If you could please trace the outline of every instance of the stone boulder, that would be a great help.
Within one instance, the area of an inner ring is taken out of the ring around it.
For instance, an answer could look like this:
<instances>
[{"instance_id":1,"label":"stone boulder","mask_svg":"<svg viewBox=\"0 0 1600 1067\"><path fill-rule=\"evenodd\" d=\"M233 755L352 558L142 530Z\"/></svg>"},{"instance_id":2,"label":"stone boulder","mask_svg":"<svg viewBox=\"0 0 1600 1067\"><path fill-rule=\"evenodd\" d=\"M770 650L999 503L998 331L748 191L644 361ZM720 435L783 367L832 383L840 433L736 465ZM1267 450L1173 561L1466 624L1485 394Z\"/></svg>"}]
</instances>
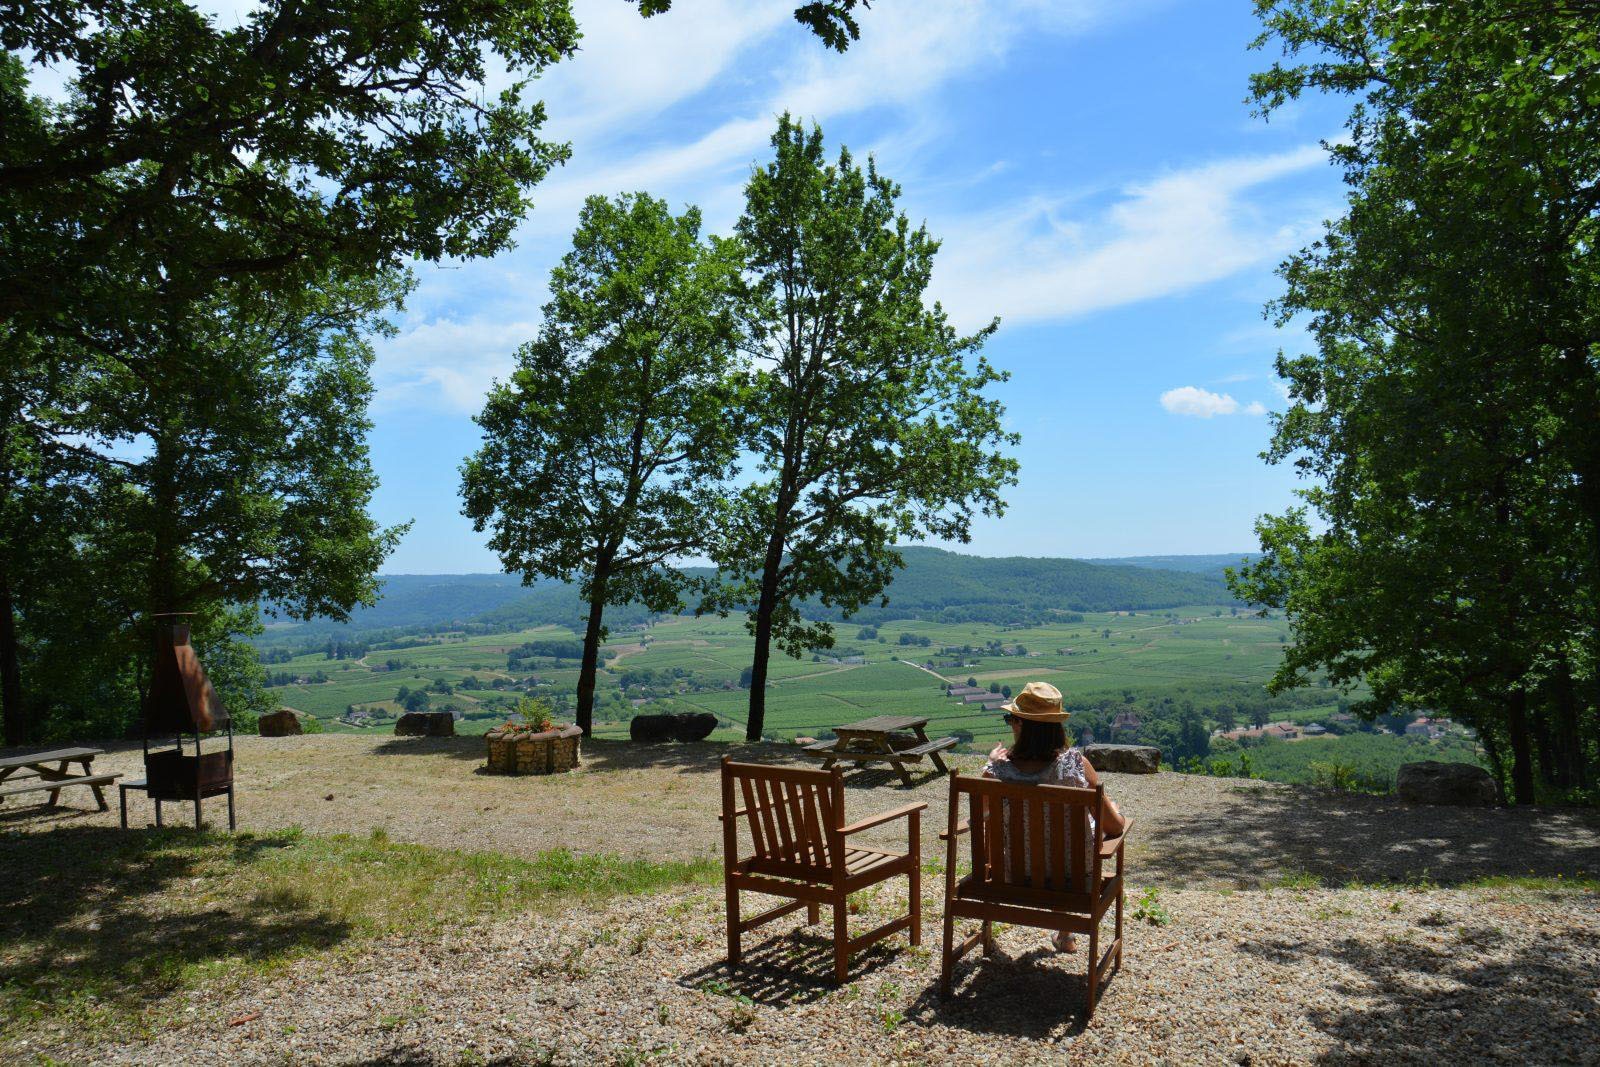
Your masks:
<instances>
[{"instance_id":1,"label":"stone boulder","mask_svg":"<svg viewBox=\"0 0 1600 1067\"><path fill-rule=\"evenodd\" d=\"M394 733L398 736L455 736L455 717L449 712L409 712L402 715L395 724Z\"/></svg>"},{"instance_id":2,"label":"stone boulder","mask_svg":"<svg viewBox=\"0 0 1600 1067\"><path fill-rule=\"evenodd\" d=\"M1401 799L1415 803L1437 805L1493 806L1498 800L1498 792L1492 776L1483 768L1470 764L1455 762L1422 761L1402 764L1397 771L1396 793Z\"/></svg>"},{"instance_id":3,"label":"stone boulder","mask_svg":"<svg viewBox=\"0 0 1600 1067\"><path fill-rule=\"evenodd\" d=\"M300 735L304 732L298 713L289 708L281 708L276 711L260 716L258 723L258 732L260 736L273 737Z\"/></svg>"},{"instance_id":4,"label":"stone boulder","mask_svg":"<svg viewBox=\"0 0 1600 1067\"><path fill-rule=\"evenodd\" d=\"M716 728L717 718L709 713L677 713L634 716L630 723L630 738L636 742L660 742L670 740L689 742L704 740Z\"/></svg>"},{"instance_id":5,"label":"stone boulder","mask_svg":"<svg viewBox=\"0 0 1600 1067\"><path fill-rule=\"evenodd\" d=\"M1142 774L1155 774L1160 770L1161 749L1152 746L1115 744L1090 744L1084 750L1084 754L1097 772L1108 772Z\"/></svg>"}]
</instances>

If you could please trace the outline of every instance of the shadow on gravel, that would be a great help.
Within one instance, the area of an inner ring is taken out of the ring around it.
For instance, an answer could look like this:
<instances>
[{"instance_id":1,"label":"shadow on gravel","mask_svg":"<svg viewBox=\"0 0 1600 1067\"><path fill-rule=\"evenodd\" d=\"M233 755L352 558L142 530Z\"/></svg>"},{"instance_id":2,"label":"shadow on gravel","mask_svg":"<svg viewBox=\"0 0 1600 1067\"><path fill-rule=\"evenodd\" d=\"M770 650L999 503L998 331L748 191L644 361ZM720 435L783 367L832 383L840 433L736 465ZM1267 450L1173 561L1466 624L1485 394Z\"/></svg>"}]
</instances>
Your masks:
<instances>
[{"instance_id":1,"label":"shadow on gravel","mask_svg":"<svg viewBox=\"0 0 1600 1067\"><path fill-rule=\"evenodd\" d=\"M1135 881L1171 884L1212 879L1249 889L1288 875L1306 875L1326 885L1426 881L1447 887L1493 875L1567 875L1600 870L1600 814L1579 809L1448 808L1413 805L1390 798L1317 793L1313 801L1298 790L1264 790L1241 785L1231 797L1192 815L1171 816L1146 831L1130 868Z\"/></svg>"},{"instance_id":2,"label":"shadow on gravel","mask_svg":"<svg viewBox=\"0 0 1600 1067\"><path fill-rule=\"evenodd\" d=\"M1450 945L1422 944L1402 939L1305 944L1285 940L1244 947L1244 951L1279 960L1335 960L1360 972L1361 979L1341 986L1338 1008L1309 1011L1309 1020L1339 1044L1318 1060L1327 1064L1508 1062L1538 1064L1594 1062L1596 1026L1595 977L1600 959L1600 937L1587 930L1542 931L1538 943L1515 959L1504 959L1502 932L1490 927L1462 927Z\"/></svg>"},{"instance_id":3,"label":"shadow on gravel","mask_svg":"<svg viewBox=\"0 0 1600 1067\"><path fill-rule=\"evenodd\" d=\"M209 966L227 960L264 961L295 950L329 948L351 932L344 923L296 905L292 899L208 901L197 889L220 869L247 865L283 844L282 840L205 833L197 836L193 830L137 831L82 826L0 836L0 876L6 903L0 910L0 1019L85 1002L97 1013L106 1008L135 1008L190 983Z\"/></svg>"},{"instance_id":4,"label":"shadow on gravel","mask_svg":"<svg viewBox=\"0 0 1600 1067\"><path fill-rule=\"evenodd\" d=\"M759 1004L782 1007L812 1003L841 988L832 984L833 949L831 940L804 928L751 945L747 940L740 966L733 970L720 961L680 976L679 985L721 995L742 997ZM894 961L904 945L889 946L879 943L851 957L850 982L856 981Z\"/></svg>"},{"instance_id":5,"label":"shadow on gravel","mask_svg":"<svg viewBox=\"0 0 1600 1067\"><path fill-rule=\"evenodd\" d=\"M1050 948L1036 946L1012 956L1002 944L988 957L975 950L955 966L953 994L948 999L940 997L937 980L921 993L906 1013L908 1022L923 1026L940 1025L972 1031L1032 1040L1068 1037L1084 1031L1087 984L1084 943L1082 938L1078 953L1062 956ZM1019 930L1014 936L1048 937L1045 933ZM1114 988L1116 980L1113 976L1101 995Z\"/></svg>"}]
</instances>

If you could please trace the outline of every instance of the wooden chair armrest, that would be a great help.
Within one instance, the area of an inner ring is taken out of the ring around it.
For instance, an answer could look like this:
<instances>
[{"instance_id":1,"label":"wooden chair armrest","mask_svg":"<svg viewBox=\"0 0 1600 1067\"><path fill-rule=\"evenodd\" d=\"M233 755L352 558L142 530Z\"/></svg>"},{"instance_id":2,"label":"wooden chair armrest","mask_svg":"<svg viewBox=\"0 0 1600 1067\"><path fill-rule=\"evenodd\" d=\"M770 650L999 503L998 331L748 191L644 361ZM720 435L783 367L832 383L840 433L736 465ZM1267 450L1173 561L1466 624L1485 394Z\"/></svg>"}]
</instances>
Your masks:
<instances>
[{"instance_id":1,"label":"wooden chair armrest","mask_svg":"<svg viewBox=\"0 0 1600 1067\"><path fill-rule=\"evenodd\" d=\"M1107 838L1102 841L1100 853L1102 858L1111 858L1121 849L1125 842L1127 835L1133 824L1129 819L1125 825L1121 834L1113 838Z\"/></svg>"},{"instance_id":2,"label":"wooden chair armrest","mask_svg":"<svg viewBox=\"0 0 1600 1067\"><path fill-rule=\"evenodd\" d=\"M967 819L963 818L958 823L954 832L956 837L969 831L970 827ZM952 834L947 830L942 830L939 834L940 840L948 840Z\"/></svg>"},{"instance_id":3,"label":"wooden chair armrest","mask_svg":"<svg viewBox=\"0 0 1600 1067\"><path fill-rule=\"evenodd\" d=\"M839 831L841 835L847 836L926 809L928 805L924 802L916 802L873 816L868 817L845 827Z\"/></svg>"}]
</instances>

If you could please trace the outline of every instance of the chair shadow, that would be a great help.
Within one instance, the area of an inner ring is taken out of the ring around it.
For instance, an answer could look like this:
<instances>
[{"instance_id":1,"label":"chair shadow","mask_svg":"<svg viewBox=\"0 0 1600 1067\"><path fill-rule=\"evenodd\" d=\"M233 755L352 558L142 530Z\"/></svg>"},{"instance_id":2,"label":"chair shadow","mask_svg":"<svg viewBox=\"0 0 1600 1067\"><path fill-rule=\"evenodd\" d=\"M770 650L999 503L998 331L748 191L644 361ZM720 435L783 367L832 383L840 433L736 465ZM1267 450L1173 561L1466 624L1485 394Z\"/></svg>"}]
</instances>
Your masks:
<instances>
[{"instance_id":1,"label":"chair shadow","mask_svg":"<svg viewBox=\"0 0 1600 1067\"><path fill-rule=\"evenodd\" d=\"M1063 958L1050 948L1036 947L1012 955L999 945L991 955L983 955L981 948L975 949L955 965L951 997L941 997L937 980L918 995L906 1013L906 1022L922 1026L937 1025L1028 1040L1080 1034L1087 1026L1086 1011L1087 980L1084 950ZM1038 1011L1018 1011L1018 1004L1037 1005ZM1105 986L1102 996L1114 986L1114 976ZM1048 936L1037 931L1025 931L1031 935ZM1065 1024L1065 1034L1058 1031Z\"/></svg>"},{"instance_id":2,"label":"chair shadow","mask_svg":"<svg viewBox=\"0 0 1600 1067\"><path fill-rule=\"evenodd\" d=\"M1552 876L1600 869L1600 813L1579 809L1452 808L1412 805L1391 797L1319 794L1315 805L1307 805L1301 790L1260 790L1241 785L1237 797L1194 814L1171 816L1149 831L1134 857L1140 880L1170 884L1209 879L1249 889L1281 873L1308 874L1327 885L1426 881L1449 887L1496 874ZM1277 870L1262 866L1265 857Z\"/></svg>"},{"instance_id":3,"label":"chair shadow","mask_svg":"<svg viewBox=\"0 0 1600 1067\"><path fill-rule=\"evenodd\" d=\"M833 941L820 933L805 926L785 934L775 934L754 945L745 944L740 965L731 969L723 959L679 976L678 984L687 988L741 996L765 1006L784 1007L813 1003L843 988L832 983ZM862 979L891 963L905 946L881 942L851 956L848 983Z\"/></svg>"}]
</instances>

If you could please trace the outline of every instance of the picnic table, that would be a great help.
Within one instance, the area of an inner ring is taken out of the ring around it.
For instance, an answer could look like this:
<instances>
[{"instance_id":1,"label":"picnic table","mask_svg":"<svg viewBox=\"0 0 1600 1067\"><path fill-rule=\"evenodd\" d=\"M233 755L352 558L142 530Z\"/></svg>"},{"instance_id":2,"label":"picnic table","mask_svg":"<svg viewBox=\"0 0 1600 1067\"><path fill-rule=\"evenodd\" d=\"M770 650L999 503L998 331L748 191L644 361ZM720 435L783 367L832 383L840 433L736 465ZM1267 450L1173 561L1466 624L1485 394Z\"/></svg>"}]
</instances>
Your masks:
<instances>
[{"instance_id":1,"label":"picnic table","mask_svg":"<svg viewBox=\"0 0 1600 1067\"><path fill-rule=\"evenodd\" d=\"M121 776L117 773L94 774L92 770L93 758L104 754L103 750L83 747L54 750L0 759L0 804L7 797L35 792L49 792L48 806L55 806L63 789L75 786L87 786L92 790L101 811L110 809L102 790ZM78 772L70 771L68 766L75 763L81 768ZM7 781L19 781L25 783L6 785Z\"/></svg>"},{"instance_id":2,"label":"picnic table","mask_svg":"<svg viewBox=\"0 0 1600 1067\"><path fill-rule=\"evenodd\" d=\"M810 757L822 759L824 771L842 761L850 761L858 765L873 762L888 762L907 786L914 784L906 767L907 763L919 763L927 756L941 775L949 772L940 756L941 752L958 744L959 738L947 737L929 740L925 731L928 717L882 715L837 727L834 740L816 742L801 749Z\"/></svg>"}]
</instances>

